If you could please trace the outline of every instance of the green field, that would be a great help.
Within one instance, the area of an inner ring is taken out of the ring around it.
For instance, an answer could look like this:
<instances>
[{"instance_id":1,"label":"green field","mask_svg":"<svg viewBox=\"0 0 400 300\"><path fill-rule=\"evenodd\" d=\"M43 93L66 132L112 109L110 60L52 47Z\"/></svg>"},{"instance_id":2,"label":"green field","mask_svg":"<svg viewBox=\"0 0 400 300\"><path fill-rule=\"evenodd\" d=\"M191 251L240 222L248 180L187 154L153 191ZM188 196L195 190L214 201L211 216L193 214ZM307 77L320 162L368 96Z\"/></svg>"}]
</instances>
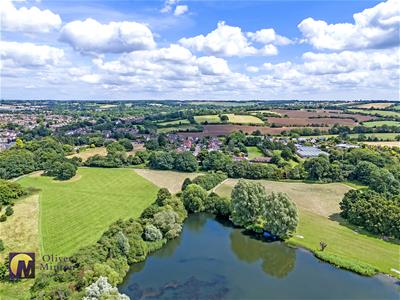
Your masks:
<instances>
[{"instance_id":1,"label":"green field","mask_svg":"<svg viewBox=\"0 0 400 300\"><path fill-rule=\"evenodd\" d=\"M400 110L400 105L397 105L395 106L391 108L395 110Z\"/></svg>"},{"instance_id":2,"label":"green field","mask_svg":"<svg viewBox=\"0 0 400 300\"><path fill-rule=\"evenodd\" d=\"M385 125L390 126L400 126L400 122L396 121L369 121L367 122L363 122L363 124L361 125L368 127L377 127Z\"/></svg>"},{"instance_id":3,"label":"green field","mask_svg":"<svg viewBox=\"0 0 400 300\"><path fill-rule=\"evenodd\" d=\"M254 146L250 147L246 147L248 152L248 158L251 159L259 157L263 157L264 156L260 149L258 147Z\"/></svg>"},{"instance_id":4,"label":"green field","mask_svg":"<svg viewBox=\"0 0 400 300\"><path fill-rule=\"evenodd\" d=\"M179 119L181 120L177 120L164 122L157 123L157 125L163 126L174 125L181 125L190 124L189 120L185 119Z\"/></svg>"},{"instance_id":5,"label":"green field","mask_svg":"<svg viewBox=\"0 0 400 300\"><path fill-rule=\"evenodd\" d=\"M326 255L333 255L354 265L359 263L369 265L384 273L399 277L399 275L391 269L399 270L399 259L400 247L398 244L387 242L373 236L362 233L362 230L347 225L346 221L339 217L340 208L339 203L345 192L352 188L346 185L338 183L324 184L310 184L299 182L279 182L260 180L259 182L263 184L268 192L286 192L295 203L299 211L300 221L295 236L289 240L289 243L306 248L314 252L318 252L320 240L326 242L328 246L323 253ZM217 187L215 191L222 196L230 196L233 187L237 180L229 179L221 185Z\"/></svg>"},{"instance_id":6,"label":"green field","mask_svg":"<svg viewBox=\"0 0 400 300\"><path fill-rule=\"evenodd\" d=\"M369 110L353 109L349 109L348 111L356 113L358 113L366 115L377 115L385 117L400 117L400 113L399 112L380 110Z\"/></svg>"},{"instance_id":7,"label":"green field","mask_svg":"<svg viewBox=\"0 0 400 300\"><path fill-rule=\"evenodd\" d=\"M112 169L80 168L75 178L65 182L55 181L48 177L33 175L22 178L18 182L26 187L34 187L40 189L40 225L41 253L49 253L59 255L71 255L81 247L95 243L112 222L120 218L138 217L143 209L154 201L158 188L154 185L140 176L130 169Z\"/></svg>"},{"instance_id":8,"label":"green field","mask_svg":"<svg viewBox=\"0 0 400 300\"><path fill-rule=\"evenodd\" d=\"M243 115L229 114L225 114L229 117L229 121L230 123L239 124L264 124L264 122L260 119L254 116L250 115Z\"/></svg>"},{"instance_id":9,"label":"green field","mask_svg":"<svg viewBox=\"0 0 400 300\"><path fill-rule=\"evenodd\" d=\"M200 116L194 116L194 118L196 122L201 124L206 122L211 124L214 123L221 123L221 121L218 115L202 115Z\"/></svg>"}]
</instances>

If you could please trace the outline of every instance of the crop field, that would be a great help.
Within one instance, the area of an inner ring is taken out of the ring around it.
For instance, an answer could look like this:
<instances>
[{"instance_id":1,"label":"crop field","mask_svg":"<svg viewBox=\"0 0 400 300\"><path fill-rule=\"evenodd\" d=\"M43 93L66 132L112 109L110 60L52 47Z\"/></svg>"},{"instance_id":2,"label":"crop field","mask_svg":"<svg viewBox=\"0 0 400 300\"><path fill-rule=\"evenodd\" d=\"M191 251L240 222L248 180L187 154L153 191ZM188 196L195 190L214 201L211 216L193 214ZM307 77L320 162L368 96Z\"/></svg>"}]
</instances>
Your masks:
<instances>
[{"instance_id":1,"label":"crop field","mask_svg":"<svg viewBox=\"0 0 400 300\"><path fill-rule=\"evenodd\" d=\"M251 147L246 147L248 152L248 158L251 159L259 157L263 157L264 156L260 149L258 147L254 146L249 146Z\"/></svg>"},{"instance_id":2,"label":"crop field","mask_svg":"<svg viewBox=\"0 0 400 300\"><path fill-rule=\"evenodd\" d=\"M400 110L400 105L396 105L391 108L395 110Z\"/></svg>"},{"instance_id":3,"label":"crop field","mask_svg":"<svg viewBox=\"0 0 400 300\"><path fill-rule=\"evenodd\" d=\"M400 147L400 141L378 141L376 142L363 142L361 143L366 144L372 146L377 146L394 147Z\"/></svg>"},{"instance_id":4,"label":"crop field","mask_svg":"<svg viewBox=\"0 0 400 300\"><path fill-rule=\"evenodd\" d=\"M185 119L180 119L182 120L178 120L163 122L157 123L157 125L165 126L172 125L181 125L190 124L189 120Z\"/></svg>"},{"instance_id":5,"label":"crop field","mask_svg":"<svg viewBox=\"0 0 400 300\"><path fill-rule=\"evenodd\" d=\"M392 105L394 103L389 103L385 102L387 103L368 103L364 104L356 105L353 107L357 108L372 109L370 108L379 109L383 109L388 107Z\"/></svg>"},{"instance_id":6,"label":"crop field","mask_svg":"<svg viewBox=\"0 0 400 300\"><path fill-rule=\"evenodd\" d=\"M154 201L158 188L153 184L137 174L131 169L114 169L80 168L75 178L65 182L56 181L48 177L38 176L28 176L17 181L25 187L34 187L40 190L40 218L41 252L62 255L71 255L79 248L96 242L104 231L111 223L120 218L138 217L144 208Z\"/></svg>"},{"instance_id":7,"label":"crop field","mask_svg":"<svg viewBox=\"0 0 400 300\"><path fill-rule=\"evenodd\" d=\"M338 118L343 119L353 118L357 120L357 122L361 122L368 121L375 118L371 116L359 114L352 114L346 113L342 110L308 110L304 109L294 110L277 109L272 111L280 114L284 117L289 118L306 119L315 120L318 118L330 118L334 120Z\"/></svg>"},{"instance_id":8,"label":"crop field","mask_svg":"<svg viewBox=\"0 0 400 300\"><path fill-rule=\"evenodd\" d=\"M218 125L203 125L203 132L187 133L183 132L178 135L185 136L201 137L206 136L222 136L226 135L235 131L242 131L246 133L250 134L257 130L261 131L262 134L277 135L285 131L289 131L296 128L304 128L302 127L282 127L274 128L263 126L240 125L226 124L222 124ZM313 127L313 129L316 128L320 129L322 131L326 131L330 128L326 127Z\"/></svg>"},{"instance_id":9,"label":"crop field","mask_svg":"<svg viewBox=\"0 0 400 300\"><path fill-rule=\"evenodd\" d=\"M324 241L328 245L324 252L326 254L331 254L351 260L358 261L371 265L383 272L397 276L391 269L398 269L398 258L400 247L398 244L387 242L370 235L364 234L361 230L347 225L346 221L340 218L339 213L339 203L346 192L351 189L349 186L339 183L321 184L311 184L296 182L275 182L262 180L258 182L263 184L268 192L285 192L297 205L299 212L299 224L295 236L289 240L289 243L303 247L314 251L318 251L320 241ZM216 192L222 196L230 196L231 191L237 180L229 179L215 189Z\"/></svg>"},{"instance_id":10,"label":"crop field","mask_svg":"<svg viewBox=\"0 0 400 300\"><path fill-rule=\"evenodd\" d=\"M252 102L234 101L191 101L193 102L188 102L189 104L196 105L212 105L226 107L231 107L248 106L253 105L257 102Z\"/></svg>"},{"instance_id":11,"label":"crop field","mask_svg":"<svg viewBox=\"0 0 400 300\"><path fill-rule=\"evenodd\" d=\"M391 111L379 110L366 110L354 109L350 109L349 111L362 114L369 115L377 115L385 117L400 117L400 112Z\"/></svg>"},{"instance_id":12,"label":"crop field","mask_svg":"<svg viewBox=\"0 0 400 300\"><path fill-rule=\"evenodd\" d=\"M227 114L230 123L239 124L264 124L264 122L260 119L254 116L248 115L241 115L231 114Z\"/></svg>"},{"instance_id":13,"label":"crop field","mask_svg":"<svg viewBox=\"0 0 400 300\"><path fill-rule=\"evenodd\" d=\"M385 125L390 126L400 126L400 122L396 121L368 121L370 122L365 122L361 125L368 127L377 127Z\"/></svg>"},{"instance_id":14,"label":"crop field","mask_svg":"<svg viewBox=\"0 0 400 300\"><path fill-rule=\"evenodd\" d=\"M168 188L171 193L176 193L180 191L184 180L187 178L193 179L201 173L188 173L172 171L151 170L147 169L135 169L136 173L154 184L160 188Z\"/></svg>"},{"instance_id":15,"label":"crop field","mask_svg":"<svg viewBox=\"0 0 400 300\"><path fill-rule=\"evenodd\" d=\"M272 124L276 124L282 126L306 126L315 125L324 126L322 125L333 126L334 124L338 124L346 126L355 126L359 124L352 119L348 118L331 118L327 117L319 118L296 118L292 117L286 118L268 117L268 123Z\"/></svg>"},{"instance_id":16,"label":"crop field","mask_svg":"<svg viewBox=\"0 0 400 300\"><path fill-rule=\"evenodd\" d=\"M84 162L90 157L91 157L95 155L106 156L107 154L106 148L104 147L97 147L95 148L89 148L78 153L67 156L68 158L77 157L81 158Z\"/></svg>"},{"instance_id":17,"label":"crop field","mask_svg":"<svg viewBox=\"0 0 400 300\"><path fill-rule=\"evenodd\" d=\"M263 114L273 115L277 117L280 117L281 115L282 114L269 110L257 110L253 111L249 111L249 113L254 114L260 113Z\"/></svg>"},{"instance_id":18,"label":"crop field","mask_svg":"<svg viewBox=\"0 0 400 300\"><path fill-rule=\"evenodd\" d=\"M217 115L202 115L198 116L194 116L195 121L198 123L202 124L206 122L209 123L221 123L220 117Z\"/></svg>"},{"instance_id":19,"label":"crop field","mask_svg":"<svg viewBox=\"0 0 400 300\"><path fill-rule=\"evenodd\" d=\"M159 128L157 129L157 133L167 133L171 132L188 131L194 131L198 128L190 124L186 124L188 125L180 125L172 127L167 127Z\"/></svg>"},{"instance_id":20,"label":"crop field","mask_svg":"<svg viewBox=\"0 0 400 300\"><path fill-rule=\"evenodd\" d=\"M241 124L264 124L264 122L260 119L254 116L250 115L242 115L228 114L224 114L227 115L229 119L228 123ZM202 124L206 122L210 124L215 124L222 123L219 116L217 115L203 115L201 116L196 116L194 117L196 122Z\"/></svg>"},{"instance_id":21,"label":"crop field","mask_svg":"<svg viewBox=\"0 0 400 300\"><path fill-rule=\"evenodd\" d=\"M35 252L39 256L39 195L33 195L17 201L14 206L14 214L8 218L6 222L0 222L0 239L4 241L5 249L0 254L1 261L4 261L9 252ZM22 280L15 284L5 281L0 281L0 299L27 299L29 296L27 292L33 283L33 280ZM37 268L39 265L39 259L36 259Z\"/></svg>"}]
</instances>

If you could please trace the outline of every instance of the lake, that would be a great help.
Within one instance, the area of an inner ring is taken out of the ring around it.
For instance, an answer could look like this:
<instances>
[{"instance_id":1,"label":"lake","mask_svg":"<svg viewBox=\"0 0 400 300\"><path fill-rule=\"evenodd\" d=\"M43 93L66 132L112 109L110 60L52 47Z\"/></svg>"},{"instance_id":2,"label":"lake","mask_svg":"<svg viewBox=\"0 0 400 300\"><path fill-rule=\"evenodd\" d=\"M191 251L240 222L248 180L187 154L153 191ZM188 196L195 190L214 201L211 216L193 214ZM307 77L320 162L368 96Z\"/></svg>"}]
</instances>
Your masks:
<instances>
[{"instance_id":1,"label":"lake","mask_svg":"<svg viewBox=\"0 0 400 300\"><path fill-rule=\"evenodd\" d=\"M124 282L119 286L119 290L133 299L399 299L400 291L399 282L386 276L366 277L347 271L338 269L331 265L320 261L310 253L304 250L291 248L280 242L265 242L248 235L243 234L241 230L220 222L204 214L197 214L189 217L186 221L180 237L167 243L163 248L149 256L145 262L133 265Z\"/></svg>"}]
</instances>

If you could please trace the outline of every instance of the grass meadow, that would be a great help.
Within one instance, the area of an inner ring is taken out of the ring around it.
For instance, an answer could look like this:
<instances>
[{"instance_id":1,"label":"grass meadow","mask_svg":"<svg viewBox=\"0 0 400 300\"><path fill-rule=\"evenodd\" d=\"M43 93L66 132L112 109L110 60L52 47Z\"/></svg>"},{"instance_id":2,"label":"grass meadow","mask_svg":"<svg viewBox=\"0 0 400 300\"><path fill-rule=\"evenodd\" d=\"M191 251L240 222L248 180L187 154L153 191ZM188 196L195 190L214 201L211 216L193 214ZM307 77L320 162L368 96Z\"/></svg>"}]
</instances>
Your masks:
<instances>
[{"instance_id":1,"label":"grass meadow","mask_svg":"<svg viewBox=\"0 0 400 300\"><path fill-rule=\"evenodd\" d=\"M246 147L248 152L248 157L249 159L253 159L258 157L262 157L264 156L260 149L258 147L254 146L248 146L250 147Z\"/></svg>"},{"instance_id":2,"label":"grass meadow","mask_svg":"<svg viewBox=\"0 0 400 300\"><path fill-rule=\"evenodd\" d=\"M368 127L377 127L385 125L390 126L400 126L400 122L396 121L368 121L370 122L365 122L361 125Z\"/></svg>"},{"instance_id":3,"label":"grass meadow","mask_svg":"<svg viewBox=\"0 0 400 300\"><path fill-rule=\"evenodd\" d=\"M25 187L33 187L39 189L40 207L40 237L41 253L50 253L67 256L72 254L81 247L95 243L112 222L120 218L138 217L144 208L154 201L158 188L153 184L137 174L131 169L114 169L80 168L74 178L65 182L56 181L48 177L38 176L27 176L17 181Z\"/></svg>"},{"instance_id":4,"label":"grass meadow","mask_svg":"<svg viewBox=\"0 0 400 300\"><path fill-rule=\"evenodd\" d=\"M349 109L350 112L358 113L366 115L377 115L385 117L400 117L400 112L391 111L379 110L371 110L353 109Z\"/></svg>"},{"instance_id":5,"label":"grass meadow","mask_svg":"<svg viewBox=\"0 0 400 300\"><path fill-rule=\"evenodd\" d=\"M299 223L295 236L290 239L288 243L303 247L308 249L315 253L320 253L319 248L320 241L324 241L328 245L323 254L326 256L332 256L337 260L332 262L341 265L341 262L345 262L351 266L358 264L367 265L384 273L394 276L400 276L391 269L399 269L399 261L400 245L388 242L363 232L362 230L348 225L339 215L340 210L339 204L344 194L352 188L341 183L319 184L313 184L298 182L280 182L260 180L268 192L285 192L295 202L299 212ZM233 179L229 179L215 189L215 192L223 196L229 197L232 190L237 181Z\"/></svg>"}]
</instances>

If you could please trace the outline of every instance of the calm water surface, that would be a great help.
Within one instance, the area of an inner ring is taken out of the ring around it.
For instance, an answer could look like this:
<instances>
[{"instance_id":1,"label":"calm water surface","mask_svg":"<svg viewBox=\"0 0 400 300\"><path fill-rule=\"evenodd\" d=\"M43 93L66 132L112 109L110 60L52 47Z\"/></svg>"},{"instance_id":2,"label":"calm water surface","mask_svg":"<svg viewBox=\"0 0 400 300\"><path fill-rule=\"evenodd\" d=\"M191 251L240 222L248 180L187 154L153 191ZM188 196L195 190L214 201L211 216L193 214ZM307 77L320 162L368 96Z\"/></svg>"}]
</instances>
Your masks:
<instances>
[{"instance_id":1,"label":"calm water surface","mask_svg":"<svg viewBox=\"0 0 400 300\"><path fill-rule=\"evenodd\" d=\"M243 234L241 230L223 224L204 214L191 215L185 223L181 237L168 243L160 250L149 256L145 262L134 265L123 284L119 286L120 291L128 295L133 299L400 299L400 283L383 276L371 278L360 276L351 272L341 270L318 260L310 253L303 250L291 248L279 242L269 243L263 242Z\"/></svg>"}]
</instances>

